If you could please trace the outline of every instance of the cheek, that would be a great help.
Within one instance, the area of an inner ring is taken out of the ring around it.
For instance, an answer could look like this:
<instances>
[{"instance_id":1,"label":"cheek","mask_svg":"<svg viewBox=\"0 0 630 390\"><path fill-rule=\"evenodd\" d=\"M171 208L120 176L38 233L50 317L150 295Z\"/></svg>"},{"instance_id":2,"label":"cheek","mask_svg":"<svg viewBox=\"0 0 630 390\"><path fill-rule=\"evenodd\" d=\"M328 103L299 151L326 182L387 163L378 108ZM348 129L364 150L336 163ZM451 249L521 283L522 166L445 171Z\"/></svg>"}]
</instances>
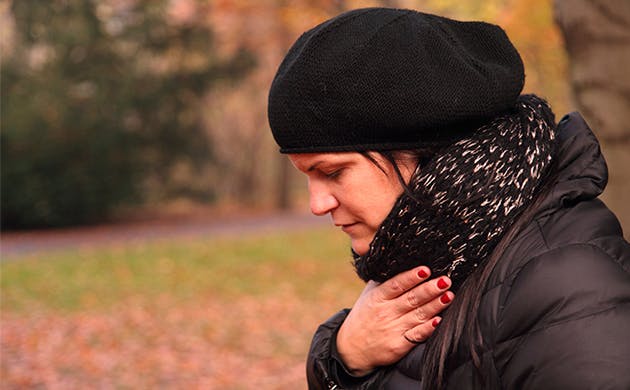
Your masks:
<instances>
[{"instance_id":1,"label":"cheek","mask_svg":"<svg viewBox=\"0 0 630 390\"><path fill-rule=\"evenodd\" d=\"M397 197L396 195L392 194L392 196L381 199L377 207L374 208L374 219L377 224L380 225L390 213Z\"/></svg>"},{"instance_id":2,"label":"cheek","mask_svg":"<svg viewBox=\"0 0 630 390\"><path fill-rule=\"evenodd\" d=\"M377 195L380 199L379 200L389 211L403 191L400 183L394 173L394 174L387 177L383 177L380 183L374 188L378 188Z\"/></svg>"},{"instance_id":3,"label":"cheek","mask_svg":"<svg viewBox=\"0 0 630 390\"><path fill-rule=\"evenodd\" d=\"M367 217L369 217L370 224L374 227L378 227L389 214L401 193L403 192L399 185L393 186L389 183L386 183L379 187L372 187L379 190L372 192L372 196L366 204L364 209Z\"/></svg>"},{"instance_id":4,"label":"cheek","mask_svg":"<svg viewBox=\"0 0 630 390\"><path fill-rule=\"evenodd\" d=\"M338 192L340 203L345 205L346 209L357 216L373 230L377 229L390 212L397 199L403 191L395 172L388 172L386 175L375 166L368 162L359 172L355 171L353 175L346 176L342 188Z\"/></svg>"}]
</instances>

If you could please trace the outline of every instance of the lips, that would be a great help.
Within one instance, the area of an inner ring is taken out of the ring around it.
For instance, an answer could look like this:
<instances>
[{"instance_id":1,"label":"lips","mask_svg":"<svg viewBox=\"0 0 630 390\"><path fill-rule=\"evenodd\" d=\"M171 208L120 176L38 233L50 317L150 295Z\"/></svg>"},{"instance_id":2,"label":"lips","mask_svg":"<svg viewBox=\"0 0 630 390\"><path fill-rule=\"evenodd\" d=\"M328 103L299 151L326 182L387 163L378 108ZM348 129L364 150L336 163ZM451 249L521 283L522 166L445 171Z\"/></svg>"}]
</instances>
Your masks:
<instances>
[{"instance_id":1,"label":"lips","mask_svg":"<svg viewBox=\"0 0 630 390\"><path fill-rule=\"evenodd\" d=\"M353 227L359 224L357 223L353 223L349 224L341 224L336 226L340 226L342 231L349 234Z\"/></svg>"}]
</instances>

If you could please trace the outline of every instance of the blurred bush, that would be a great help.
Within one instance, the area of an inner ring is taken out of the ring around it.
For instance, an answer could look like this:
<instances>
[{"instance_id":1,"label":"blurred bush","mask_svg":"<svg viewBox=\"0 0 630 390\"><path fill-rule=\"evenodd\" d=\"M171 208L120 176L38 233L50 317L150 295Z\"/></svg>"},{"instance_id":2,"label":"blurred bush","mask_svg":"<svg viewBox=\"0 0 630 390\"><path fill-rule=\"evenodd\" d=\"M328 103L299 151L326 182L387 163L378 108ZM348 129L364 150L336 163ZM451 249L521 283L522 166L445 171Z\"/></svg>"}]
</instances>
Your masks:
<instances>
[{"instance_id":1,"label":"blurred bush","mask_svg":"<svg viewBox=\"0 0 630 390\"><path fill-rule=\"evenodd\" d=\"M358 7L383 6L410 8L464 20L477 19L502 25L522 55L527 71L525 91L540 94L551 103L559 117L575 108L569 97L566 59L561 35L553 22L551 0L297 0L250 1L246 0L120 0L14 1L0 0L0 43L10 41L10 49L3 48L2 83L2 220L4 227L51 226L98 221L112 214L114 208L137 201L148 211L170 211L209 202L230 209L270 207L287 208L303 206L307 197L302 177L291 168L285 156L279 154L268 127L266 115L267 91L277 68L292 43L305 30L338 13Z\"/></svg>"},{"instance_id":2,"label":"blurred bush","mask_svg":"<svg viewBox=\"0 0 630 390\"><path fill-rule=\"evenodd\" d=\"M189 19L181 20L169 14L168 1L101 2L82 0L50 1L22 0L13 2L11 11L15 22L14 41L10 55L3 55L2 72L1 194L3 228L51 227L94 222L108 217L114 208L122 204L141 200L150 182L151 188L167 192L187 192L191 196L212 199L213 187L181 188L173 185L171 171L185 166L194 171L213 158L213 148L205 132L201 112L203 97L219 81L237 80L255 65L253 55L239 49L230 58L221 59L213 54L212 33L209 24Z\"/></svg>"}]
</instances>

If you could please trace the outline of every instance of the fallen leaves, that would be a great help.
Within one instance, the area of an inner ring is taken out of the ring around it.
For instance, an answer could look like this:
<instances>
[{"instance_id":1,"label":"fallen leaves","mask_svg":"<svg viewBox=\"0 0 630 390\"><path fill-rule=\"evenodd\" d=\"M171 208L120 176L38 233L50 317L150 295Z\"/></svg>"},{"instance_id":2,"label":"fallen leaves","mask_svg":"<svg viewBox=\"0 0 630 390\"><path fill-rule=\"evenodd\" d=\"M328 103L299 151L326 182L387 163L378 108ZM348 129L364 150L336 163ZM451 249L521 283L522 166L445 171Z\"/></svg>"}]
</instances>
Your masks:
<instances>
[{"instance_id":1,"label":"fallen leaves","mask_svg":"<svg viewBox=\"0 0 630 390\"><path fill-rule=\"evenodd\" d=\"M3 313L1 338L2 360L2 384L4 388L35 388L58 389L80 388L257 389L295 389L306 388L304 363L311 336L323 313L330 315L336 310L329 301L325 306L302 302L288 290L272 296L258 297L245 295L223 300L206 296L190 301L175 304L167 297L148 302L130 300L109 311L75 313L43 312L28 314Z\"/></svg>"}]
</instances>

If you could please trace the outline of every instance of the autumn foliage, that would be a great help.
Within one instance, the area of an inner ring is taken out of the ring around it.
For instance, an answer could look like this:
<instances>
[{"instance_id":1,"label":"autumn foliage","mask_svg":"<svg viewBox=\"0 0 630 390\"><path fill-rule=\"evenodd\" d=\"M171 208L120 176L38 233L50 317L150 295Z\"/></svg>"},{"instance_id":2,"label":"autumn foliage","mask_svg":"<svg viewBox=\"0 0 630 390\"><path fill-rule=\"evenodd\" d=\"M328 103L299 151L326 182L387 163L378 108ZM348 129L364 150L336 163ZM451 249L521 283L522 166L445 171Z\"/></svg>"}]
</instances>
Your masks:
<instances>
[{"instance_id":1,"label":"autumn foliage","mask_svg":"<svg viewBox=\"0 0 630 390\"><path fill-rule=\"evenodd\" d=\"M296 196L294 178L272 140L266 120L266 96L273 74L290 45L303 31L344 10L368 6L407 7L460 19L479 19L503 25L523 56L526 64L526 90L545 96L560 113L568 107L564 52L553 20L550 0L417 1L283 0L255 1L236 0L118 1L86 2L75 0L62 2L16 1L3 9L3 20L13 21L4 40L3 73L2 96L2 221L4 226L53 226L100 221L122 207L129 204L162 205L179 200L205 203L288 207Z\"/></svg>"}]
</instances>

